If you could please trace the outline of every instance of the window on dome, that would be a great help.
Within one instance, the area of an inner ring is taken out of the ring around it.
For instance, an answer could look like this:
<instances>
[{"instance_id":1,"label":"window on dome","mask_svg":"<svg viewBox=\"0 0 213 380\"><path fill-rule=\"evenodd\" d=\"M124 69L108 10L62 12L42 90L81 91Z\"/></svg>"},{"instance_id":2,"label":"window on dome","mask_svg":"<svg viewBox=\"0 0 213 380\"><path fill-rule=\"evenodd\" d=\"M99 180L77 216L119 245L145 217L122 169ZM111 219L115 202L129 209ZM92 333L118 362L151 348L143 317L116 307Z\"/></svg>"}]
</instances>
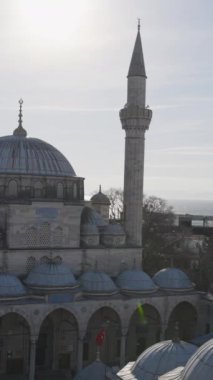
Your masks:
<instances>
[{"instance_id":1,"label":"window on dome","mask_svg":"<svg viewBox=\"0 0 213 380\"><path fill-rule=\"evenodd\" d=\"M15 180L11 180L8 185L8 196L11 197L17 197L18 189L17 182Z\"/></svg>"},{"instance_id":2,"label":"window on dome","mask_svg":"<svg viewBox=\"0 0 213 380\"><path fill-rule=\"evenodd\" d=\"M75 200L77 197L77 185L78 184L74 183L73 188L73 196Z\"/></svg>"},{"instance_id":3,"label":"window on dome","mask_svg":"<svg viewBox=\"0 0 213 380\"><path fill-rule=\"evenodd\" d=\"M57 198L59 199L63 199L64 193L63 184L62 183L58 183L57 186Z\"/></svg>"}]
</instances>

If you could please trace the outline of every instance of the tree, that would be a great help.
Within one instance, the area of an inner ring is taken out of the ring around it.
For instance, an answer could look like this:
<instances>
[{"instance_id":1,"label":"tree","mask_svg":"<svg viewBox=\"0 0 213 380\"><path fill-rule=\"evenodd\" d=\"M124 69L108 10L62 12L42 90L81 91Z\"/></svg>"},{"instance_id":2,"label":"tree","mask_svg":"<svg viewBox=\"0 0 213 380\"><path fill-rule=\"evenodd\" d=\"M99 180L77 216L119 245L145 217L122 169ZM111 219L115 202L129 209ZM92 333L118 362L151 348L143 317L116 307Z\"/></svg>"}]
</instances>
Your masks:
<instances>
[{"instance_id":1,"label":"tree","mask_svg":"<svg viewBox=\"0 0 213 380\"><path fill-rule=\"evenodd\" d=\"M172 207L168 205L166 201L158 197L152 196L144 198L143 211L143 269L147 271L148 273L153 274L160 269L171 264L171 259L173 251L173 247L180 238L174 230L174 215ZM109 197L110 203L110 219L122 219L123 205L123 192L121 189L111 188L104 193Z\"/></svg>"},{"instance_id":2,"label":"tree","mask_svg":"<svg viewBox=\"0 0 213 380\"><path fill-rule=\"evenodd\" d=\"M123 193L122 189L118 188L110 188L109 190L105 191L105 193L108 197L110 202L109 215L110 219L118 219L118 220L122 219L123 207Z\"/></svg>"},{"instance_id":3,"label":"tree","mask_svg":"<svg viewBox=\"0 0 213 380\"><path fill-rule=\"evenodd\" d=\"M180 238L174 227L174 220L175 216L172 207L168 205L164 199L154 196L144 197L143 212L143 228L142 232L143 236L143 269L151 275L155 274L160 269L171 265L172 260Z\"/></svg>"}]
</instances>

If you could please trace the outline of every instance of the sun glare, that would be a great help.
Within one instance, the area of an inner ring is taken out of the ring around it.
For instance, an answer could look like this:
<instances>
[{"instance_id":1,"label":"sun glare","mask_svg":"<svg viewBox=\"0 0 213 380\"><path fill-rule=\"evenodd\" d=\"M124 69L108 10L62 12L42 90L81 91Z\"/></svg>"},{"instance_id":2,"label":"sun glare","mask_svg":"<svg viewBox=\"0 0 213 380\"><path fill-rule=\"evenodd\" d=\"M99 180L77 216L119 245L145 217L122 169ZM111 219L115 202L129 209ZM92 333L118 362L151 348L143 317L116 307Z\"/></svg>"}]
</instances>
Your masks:
<instances>
[{"instance_id":1,"label":"sun glare","mask_svg":"<svg viewBox=\"0 0 213 380\"><path fill-rule=\"evenodd\" d=\"M88 9L88 1L82 0L77 1L69 0L35 0L37 1L29 0L22 0L20 3L20 13L25 30L27 38L29 37L36 43L42 44L50 46L58 42L62 45L68 42L74 44L81 37L79 34L82 29L82 24L86 23L86 17Z\"/></svg>"}]
</instances>

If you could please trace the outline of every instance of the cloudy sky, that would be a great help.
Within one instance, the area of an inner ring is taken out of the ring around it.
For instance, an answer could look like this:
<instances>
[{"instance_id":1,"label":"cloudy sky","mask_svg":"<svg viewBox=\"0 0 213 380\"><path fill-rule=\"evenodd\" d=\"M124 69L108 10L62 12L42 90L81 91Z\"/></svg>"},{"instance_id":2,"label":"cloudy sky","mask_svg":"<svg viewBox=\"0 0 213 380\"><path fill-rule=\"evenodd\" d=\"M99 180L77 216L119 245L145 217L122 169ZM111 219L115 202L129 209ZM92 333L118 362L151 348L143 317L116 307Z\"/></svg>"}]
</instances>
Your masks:
<instances>
[{"instance_id":1,"label":"cloudy sky","mask_svg":"<svg viewBox=\"0 0 213 380\"><path fill-rule=\"evenodd\" d=\"M43 139L57 147L70 161L78 175L85 177L85 194L91 194L101 183L103 188L123 187L124 136L119 119L118 113L126 101L126 77L137 30L137 18L141 18L141 31L147 75L147 102L154 113L150 129L146 135L145 194L160 196L167 199L213 199L213 21L213 0L53 0L0 0L0 115L1 135L8 135L16 128L18 116L18 101L21 96L24 100L24 124L29 136Z\"/></svg>"}]
</instances>

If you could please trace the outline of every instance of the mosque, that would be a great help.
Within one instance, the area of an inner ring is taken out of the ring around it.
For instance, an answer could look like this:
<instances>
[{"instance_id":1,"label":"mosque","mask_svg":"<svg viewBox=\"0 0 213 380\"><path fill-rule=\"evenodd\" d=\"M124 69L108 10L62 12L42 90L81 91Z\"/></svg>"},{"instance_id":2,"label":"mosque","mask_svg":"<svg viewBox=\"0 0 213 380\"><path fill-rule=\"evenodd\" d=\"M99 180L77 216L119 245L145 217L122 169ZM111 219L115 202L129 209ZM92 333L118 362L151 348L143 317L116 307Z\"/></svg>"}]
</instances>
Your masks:
<instances>
[{"instance_id":1,"label":"mosque","mask_svg":"<svg viewBox=\"0 0 213 380\"><path fill-rule=\"evenodd\" d=\"M189 342L195 337L213 330L213 296L211 291L206 295L197 291L185 273L175 268L165 268L151 278L142 269L142 206L144 159L144 138L152 117L152 111L146 104L146 76L139 25L128 74L127 102L120 112L120 120L125 133L124 204L124 220L123 224L109 223L109 199L100 191L92 197L89 204L84 201L84 178L77 175L65 156L51 145L37 138L28 137L23 125L23 101L20 99L19 119L18 126L11 135L0 137L0 379L6 379L19 374L21 379L69 379L95 364L98 372L100 367L96 360L97 350L96 337L104 328L105 340L99 351L101 361L109 368L116 367L119 379L139 379L135 373L140 370L141 357L135 362L138 355L151 346L154 351L159 352L161 341L174 338L175 324L179 322L179 338L185 341L184 348L193 354L195 350ZM143 324L138 309L142 305L144 317ZM181 361L174 364L181 365L181 373L186 362ZM175 369L165 367L165 373ZM133 374L127 378L125 371Z\"/></svg>"}]
</instances>

